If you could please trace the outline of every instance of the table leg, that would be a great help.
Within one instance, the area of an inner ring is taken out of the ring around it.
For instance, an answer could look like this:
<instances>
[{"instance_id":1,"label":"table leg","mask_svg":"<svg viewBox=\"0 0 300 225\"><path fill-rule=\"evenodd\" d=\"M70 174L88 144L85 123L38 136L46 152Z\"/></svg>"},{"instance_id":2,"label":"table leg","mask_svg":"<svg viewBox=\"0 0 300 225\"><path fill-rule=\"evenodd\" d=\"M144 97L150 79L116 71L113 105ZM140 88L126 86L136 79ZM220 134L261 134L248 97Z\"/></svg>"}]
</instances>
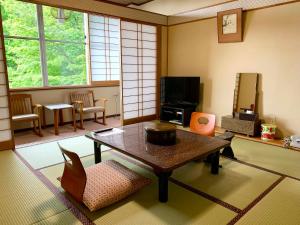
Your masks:
<instances>
[{"instance_id":1,"label":"table leg","mask_svg":"<svg viewBox=\"0 0 300 225\"><path fill-rule=\"evenodd\" d=\"M63 111L62 109L59 109L59 123L62 127L64 124Z\"/></svg>"},{"instance_id":2,"label":"table leg","mask_svg":"<svg viewBox=\"0 0 300 225\"><path fill-rule=\"evenodd\" d=\"M164 203L168 201L168 178L171 176L172 172L159 172L161 173L156 173L157 177L158 175L159 183L159 201Z\"/></svg>"},{"instance_id":3,"label":"table leg","mask_svg":"<svg viewBox=\"0 0 300 225\"><path fill-rule=\"evenodd\" d=\"M59 135L58 123L59 117L59 110L55 109L54 109L54 125L55 135Z\"/></svg>"},{"instance_id":4,"label":"table leg","mask_svg":"<svg viewBox=\"0 0 300 225\"><path fill-rule=\"evenodd\" d=\"M223 156L230 158L234 160L238 160L237 159L234 155L234 153L231 146L228 146L224 148L221 154Z\"/></svg>"},{"instance_id":5,"label":"table leg","mask_svg":"<svg viewBox=\"0 0 300 225\"><path fill-rule=\"evenodd\" d=\"M219 172L219 161L220 151L218 151L212 154L211 155L211 173L214 174L218 174Z\"/></svg>"},{"instance_id":6,"label":"table leg","mask_svg":"<svg viewBox=\"0 0 300 225\"><path fill-rule=\"evenodd\" d=\"M94 149L95 163L96 164L101 162L101 144L96 142L94 142Z\"/></svg>"},{"instance_id":7,"label":"table leg","mask_svg":"<svg viewBox=\"0 0 300 225\"><path fill-rule=\"evenodd\" d=\"M72 110L72 114L73 124L74 132L78 131L77 130L76 121L76 116L74 107L70 110Z\"/></svg>"},{"instance_id":8,"label":"table leg","mask_svg":"<svg viewBox=\"0 0 300 225\"><path fill-rule=\"evenodd\" d=\"M42 112L43 116L42 114L43 122L43 127L45 130L46 126L46 114L45 116L46 111L44 105L42 108Z\"/></svg>"}]
</instances>

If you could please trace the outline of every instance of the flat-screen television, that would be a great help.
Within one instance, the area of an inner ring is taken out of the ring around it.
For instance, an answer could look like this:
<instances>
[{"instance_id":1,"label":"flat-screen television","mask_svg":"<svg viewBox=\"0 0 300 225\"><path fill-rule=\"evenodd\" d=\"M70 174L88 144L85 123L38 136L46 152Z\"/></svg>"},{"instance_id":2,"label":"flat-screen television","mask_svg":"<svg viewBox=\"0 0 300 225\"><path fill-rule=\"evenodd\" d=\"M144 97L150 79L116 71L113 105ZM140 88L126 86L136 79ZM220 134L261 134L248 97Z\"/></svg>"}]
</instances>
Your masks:
<instances>
[{"instance_id":1,"label":"flat-screen television","mask_svg":"<svg viewBox=\"0 0 300 225\"><path fill-rule=\"evenodd\" d=\"M195 105L199 103L200 93L200 77L162 77L161 80L161 103L168 104L193 104Z\"/></svg>"}]
</instances>

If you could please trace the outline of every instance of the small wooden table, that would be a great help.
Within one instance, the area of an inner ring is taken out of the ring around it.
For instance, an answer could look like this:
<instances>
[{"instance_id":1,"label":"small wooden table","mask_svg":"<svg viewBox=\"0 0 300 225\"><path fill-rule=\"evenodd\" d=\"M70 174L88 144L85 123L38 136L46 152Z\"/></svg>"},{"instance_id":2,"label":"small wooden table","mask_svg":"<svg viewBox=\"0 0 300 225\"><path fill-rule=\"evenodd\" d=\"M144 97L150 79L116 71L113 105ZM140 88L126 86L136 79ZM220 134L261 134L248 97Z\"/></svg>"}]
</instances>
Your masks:
<instances>
[{"instance_id":1,"label":"small wooden table","mask_svg":"<svg viewBox=\"0 0 300 225\"><path fill-rule=\"evenodd\" d=\"M94 141L95 164L101 162L101 146L102 144L133 158L140 161L153 168L153 172L157 175L159 183L159 202L168 202L168 179L171 175L173 170L182 166L191 161L199 159L203 159L210 155L212 160L211 165L211 174L218 174L219 166L219 159L220 149L229 146L230 142L219 138L203 136L191 132L180 130L176 130L177 141L175 145L165 146L151 144L145 140L145 127L150 123L136 123L138 124L129 125L118 128L114 130L109 129L91 132L87 133L86 136Z\"/></svg>"},{"instance_id":2,"label":"small wooden table","mask_svg":"<svg viewBox=\"0 0 300 225\"><path fill-rule=\"evenodd\" d=\"M74 131L76 131L76 125L75 110L73 106L69 104L64 104L64 103L62 104L54 104L44 105L43 108L43 125L46 126L45 109L47 109L53 111L54 115L54 125L55 135L59 135L59 124L62 125L64 124L63 114L62 110L65 109L71 109L72 113L72 115Z\"/></svg>"}]
</instances>

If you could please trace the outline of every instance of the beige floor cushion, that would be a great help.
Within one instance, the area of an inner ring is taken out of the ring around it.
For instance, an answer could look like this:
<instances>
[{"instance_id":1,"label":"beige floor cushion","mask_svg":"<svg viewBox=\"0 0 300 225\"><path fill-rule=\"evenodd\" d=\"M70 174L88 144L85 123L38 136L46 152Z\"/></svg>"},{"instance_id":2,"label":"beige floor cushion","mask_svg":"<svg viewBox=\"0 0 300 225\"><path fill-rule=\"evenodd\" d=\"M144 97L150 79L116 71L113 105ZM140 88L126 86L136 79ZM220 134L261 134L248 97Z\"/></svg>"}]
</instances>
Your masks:
<instances>
[{"instance_id":1,"label":"beige floor cushion","mask_svg":"<svg viewBox=\"0 0 300 225\"><path fill-rule=\"evenodd\" d=\"M86 168L87 181L83 196L83 203L92 211L99 209L114 203L132 194L142 188L146 185L151 183L151 180L140 175L129 169L117 162L113 160L109 160L90 167Z\"/></svg>"}]
</instances>

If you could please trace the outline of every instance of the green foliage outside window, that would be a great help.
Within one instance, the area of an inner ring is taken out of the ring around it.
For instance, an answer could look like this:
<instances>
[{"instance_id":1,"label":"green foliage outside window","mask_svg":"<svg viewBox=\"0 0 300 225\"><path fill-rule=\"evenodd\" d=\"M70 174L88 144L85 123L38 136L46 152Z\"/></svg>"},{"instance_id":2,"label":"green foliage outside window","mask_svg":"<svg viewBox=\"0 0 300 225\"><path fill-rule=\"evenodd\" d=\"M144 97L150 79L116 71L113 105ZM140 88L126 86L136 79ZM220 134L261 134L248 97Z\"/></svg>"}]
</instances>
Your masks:
<instances>
[{"instance_id":1,"label":"green foliage outside window","mask_svg":"<svg viewBox=\"0 0 300 225\"><path fill-rule=\"evenodd\" d=\"M6 0L1 2L4 33L5 37L5 43L8 71L9 79L11 88L26 87L35 87L42 86L42 73L40 45L37 19L36 5L28 3L12 0ZM86 71L85 37L84 28L84 17L82 13L72 11L69 18L62 23L58 22L53 16L58 9L43 6L43 14L46 55L46 65L48 73L48 86L71 85L87 84ZM14 38L10 36L16 36L20 38ZM30 40L23 38L30 38ZM69 14L69 12L64 13Z\"/></svg>"}]
</instances>

